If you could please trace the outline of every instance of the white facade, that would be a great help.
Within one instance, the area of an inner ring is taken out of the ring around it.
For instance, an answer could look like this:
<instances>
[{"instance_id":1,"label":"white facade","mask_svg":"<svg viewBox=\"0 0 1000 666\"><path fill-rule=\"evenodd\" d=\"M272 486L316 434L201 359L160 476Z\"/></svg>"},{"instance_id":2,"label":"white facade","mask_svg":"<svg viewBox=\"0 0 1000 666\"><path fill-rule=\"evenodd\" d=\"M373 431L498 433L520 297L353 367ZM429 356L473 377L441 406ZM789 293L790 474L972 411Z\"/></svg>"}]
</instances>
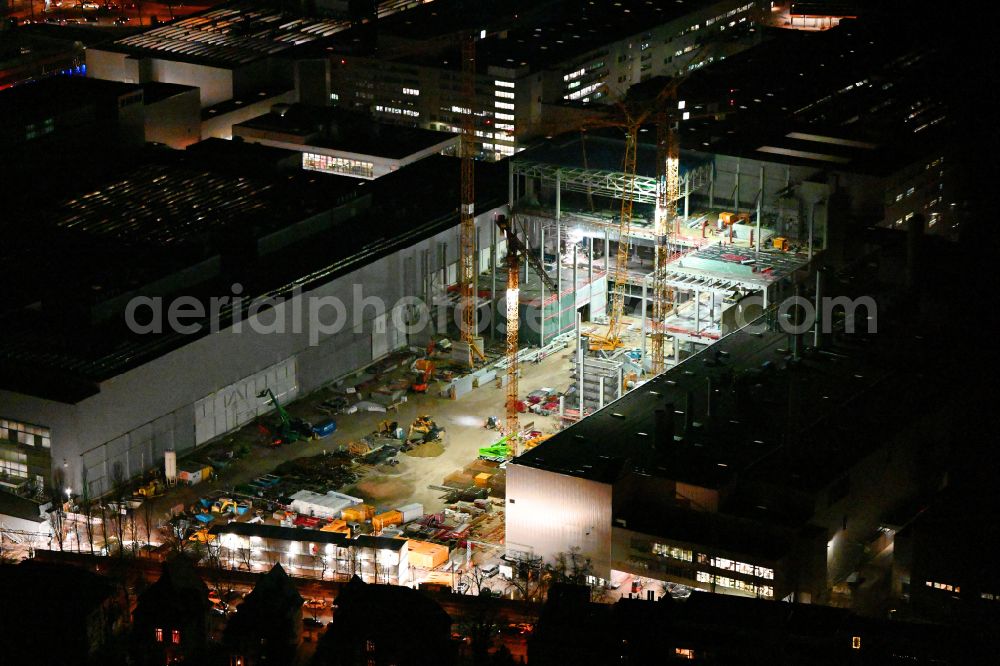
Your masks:
<instances>
[{"instance_id":1,"label":"white facade","mask_svg":"<svg viewBox=\"0 0 1000 666\"><path fill-rule=\"evenodd\" d=\"M506 546L509 553L540 556L549 561L572 548L578 548L583 556L591 558L595 575L608 580L611 571L612 485L521 465L514 461L507 465Z\"/></svg>"}]
</instances>

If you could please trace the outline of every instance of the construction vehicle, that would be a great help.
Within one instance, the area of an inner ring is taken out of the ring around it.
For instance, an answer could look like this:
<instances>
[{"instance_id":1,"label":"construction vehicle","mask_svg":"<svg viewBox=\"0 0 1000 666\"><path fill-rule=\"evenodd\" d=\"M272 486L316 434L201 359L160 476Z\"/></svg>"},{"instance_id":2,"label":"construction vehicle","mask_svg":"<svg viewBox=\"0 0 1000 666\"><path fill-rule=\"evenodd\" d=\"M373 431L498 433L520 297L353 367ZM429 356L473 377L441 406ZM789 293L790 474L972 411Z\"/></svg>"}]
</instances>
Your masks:
<instances>
[{"instance_id":1,"label":"construction vehicle","mask_svg":"<svg viewBox=\"0 0 1000 666\"><path fill-rule=\"evenodd\" d=\"M498 462L504 462L512 457L512 450L511 437L505 435L493 445L479 448L478 453L478 457L484 460Z\"/></svg>"},{"instance_id":2,"label":"construction vehicle","mask_svg":"<svg viewBox=\"0 0 1000 666\"><path fill-rule=\"evenodd\" d=\"M428 415L419 415L411 424L406 438L408 442L421 441L432 441L439 438L442 431Z\"/></svg>"},{"instance_id":3,"label":"construction vehicle","mask_svg":"<svg viewBox=\"0 0 1000 666\"><path fill-rule=\"evenodd\" d=\"M135 491L134 496L138 497L149 498L156 497L162 495L165 491L163 484L158 479L154 479L147 483L142 485Z\"/></svg>"},{"instance_id":4,"label":"construction vehicle","mask_svg":"<svg viewBox=\"0 0 1000 666\"><path fill-rule=\"evenodd\" d=\"M518 364L519 342L519 277L521 256L525 259L551 293L559 294L558 285L546 272L539 258L527 251L517 235L514 221L500 214L495 222L506 238L508 275L506 297L506 348L507 380L505 406L505 421L502 432L509 438L515 438L519 430L518 417Z\"/></svg>"},{"instance_id":5,"label":"construction vehicle","mask_svg":"<svg viewBox=\"0 0 1000 666\"><path fill-rule=\"evenodd\" d=\"M267 398L276 409L280 420L275 424L259 424L260 431L270 438L269 445L273 447L279 446L285 443L290 443L304 438L299 428L295 427L291 418L279 402L271 389L267 388L257 394L257 398Z\"/></svg>"},{"instance_id":6,"label":"construction vehicle","mask_svg":"<svg viewBox=\"0 0 1000 666\"><path fill-rule=\"evenodd\" d=\"M426 358L417 360L414 365L414 371L419 375L417 380L411 386L411 390L418 393L426 393L428 389L430 380L432 379L435 368L434 362Z\"/></svg>"}]
</instances>

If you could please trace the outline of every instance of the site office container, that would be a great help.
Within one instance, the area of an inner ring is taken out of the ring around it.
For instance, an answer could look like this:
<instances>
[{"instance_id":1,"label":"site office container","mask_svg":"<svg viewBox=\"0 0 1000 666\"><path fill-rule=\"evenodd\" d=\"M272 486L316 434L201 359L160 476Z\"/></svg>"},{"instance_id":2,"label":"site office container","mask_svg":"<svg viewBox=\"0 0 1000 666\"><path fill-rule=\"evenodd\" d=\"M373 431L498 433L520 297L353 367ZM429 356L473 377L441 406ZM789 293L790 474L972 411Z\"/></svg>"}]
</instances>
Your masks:
<instances>
[{"instance_id":1,"label":"site office container","mask_svg":"<svg viewBox=\"0 0 1000 666\"><path fill-rule=\"evenodd\" d=\"M402 522L407 523L420 518L424 516L424 509L422 504L414 503L402 506L397 509L402 515Z\"/></svg>"},{"instance_id":2,"label":"site office container","mask_svg":"<svg viewBox=\"0 0 1000 666\"><path fill-rule=\"evenodd\" d=\"M377 532L381 532L383 528L394 525L402 524L403 520L403 514L397 510L392 510L372 517L372 523L373 529Z\"/></svg>"}]
</instances>

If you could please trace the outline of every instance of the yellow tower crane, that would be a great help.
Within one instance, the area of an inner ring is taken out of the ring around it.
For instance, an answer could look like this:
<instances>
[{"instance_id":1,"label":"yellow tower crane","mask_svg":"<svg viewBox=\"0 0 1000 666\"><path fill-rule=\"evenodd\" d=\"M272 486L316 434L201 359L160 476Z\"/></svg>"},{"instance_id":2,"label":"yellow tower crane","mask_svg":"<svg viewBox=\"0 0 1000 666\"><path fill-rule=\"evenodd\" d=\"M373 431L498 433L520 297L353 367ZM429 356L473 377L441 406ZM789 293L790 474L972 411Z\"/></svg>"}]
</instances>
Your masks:
<instances>
[{"instance_id":1,"label":"yellow tower crane","mask_svg":"<svg viewBox=\"0 0 1000 666\"><path fill-rule=\"evenodd\" d=\"M516 222L502 215L497 217L496 222L506 241L507 255L506 326L506 341L507 381L503 432L509 439L510 446L516 456L517 441L520 431L518 412L518 400L519 308L519 276L522 257L539 277L550 292L558 294L557 284L547 273L542 262L527 250L517 235Z\"/></svg>"}]
</instances>

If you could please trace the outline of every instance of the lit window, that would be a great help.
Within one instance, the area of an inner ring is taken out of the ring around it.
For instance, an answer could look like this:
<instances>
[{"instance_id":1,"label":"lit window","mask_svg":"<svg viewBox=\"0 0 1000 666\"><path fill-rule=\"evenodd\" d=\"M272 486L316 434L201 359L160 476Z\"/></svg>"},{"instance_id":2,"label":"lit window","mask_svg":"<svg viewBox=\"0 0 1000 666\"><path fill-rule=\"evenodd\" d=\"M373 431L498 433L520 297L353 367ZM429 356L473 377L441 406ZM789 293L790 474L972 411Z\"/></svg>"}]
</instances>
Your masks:
<instances>
[{"instance_id":1,"label":"lit window","mask_svg":"<svg viewBox=\"0 0 1000 666\"><path fill-rule=\"evenodd\" d=\"M415 96L419 96L420 92L419 89L403 87L403 93L409 95Z\"/></svg>"},{"instance_id":2,"label":"lit window","mask_svg":"<svg viewBox=\"0 0 1000 666\"><path fill-rule=\"evenodd\" d=\"M676 547L658 543L653 543L652 550L654 554L688 562L692 562L693 556L692 551Z\"/></svg>"},{"instance_id":3,"label":"lit window","mask_svg":"<svg viewBox=\"0 0 1000 666\"><path fill-rule=\"evenodd\" d=\"M180 634L179 630L175 629L172 632L171 639L172 637L172 643L177 644L181 643L180 642Z\"/></svg>"},{"instance_id":4,"label":"lit window","mask_svg":"<svg viewBox=\"0 0 1000 666\"><path fill-rule=\"evenodd\" d=\"M677 658L691 660L695 659L694 650L689 648L675 648L675 655Z\"/></svg>"},{"instance_id":5,"label":"lit window","mask_svg":"<svg viewBox=\"0 0 1000 666\"><path fill-rule=\"evenodd\" d=\"M495 101L495 107L507 110L514 110L515 108L514 104L499 101Z\"/></svg>"},{"instance_id":6,"label":"lit window","mask_svg":"<svg viewBox=\"0 0 1000 666\"><path fill-rule=\"evenodd\" d=\"M339 95L336 93L331 93L330 95L330 99L333 101L335 101L339 100Z\"/></svg>"},{"instance_id":7,"label":"lit window","mask_svg":"<svg viewBox=\"0 0 1000 666\"><path fill-rule=\"evenodd\" d=\"M374 164L370 162L310 153L303 153L303 169L308 170L366 178L374 178Z\"/></svg>"},{"instance_id":8,"label":"lit window","mask_svg":"<svg viewBox=\"0 0 1000 666\"><path fill-rule=\"evenodd\" d=\"M510 88L514 88L515 84L512 82L503 81L499 80L495 80L495 86L500 87Z\"/></svg>"},{"instance_id":9,"label":"lit window","mask_svg":"<svg viewBox=\"0 0 1000 666\"><path fill-rule=\"evenodd\" d=\"M861 637L859 636L853 636L852 639L852 649L859 650L861 647Z\"/></svg>"},{"instance_id":10,"label":"lit window","mask_svg":"<svg viewBox=\"0 0 1000 666\"><path fill-rule=\"evenodd\" d=\"M498 112L494 114L497 120L502 120L513 121L515 118L514 114L510 114Z\"/></svg>"},{"instance_id":11,"label":"lit window","mask_svg":"<svg viewBox=\"0 0 1000 666\"><path fill-rule=\"evenodd\" d=\"M163 641L163 629L161 628L156 628L155 631L155 639L158 643Z\"/></svg>"}]
</instances>

